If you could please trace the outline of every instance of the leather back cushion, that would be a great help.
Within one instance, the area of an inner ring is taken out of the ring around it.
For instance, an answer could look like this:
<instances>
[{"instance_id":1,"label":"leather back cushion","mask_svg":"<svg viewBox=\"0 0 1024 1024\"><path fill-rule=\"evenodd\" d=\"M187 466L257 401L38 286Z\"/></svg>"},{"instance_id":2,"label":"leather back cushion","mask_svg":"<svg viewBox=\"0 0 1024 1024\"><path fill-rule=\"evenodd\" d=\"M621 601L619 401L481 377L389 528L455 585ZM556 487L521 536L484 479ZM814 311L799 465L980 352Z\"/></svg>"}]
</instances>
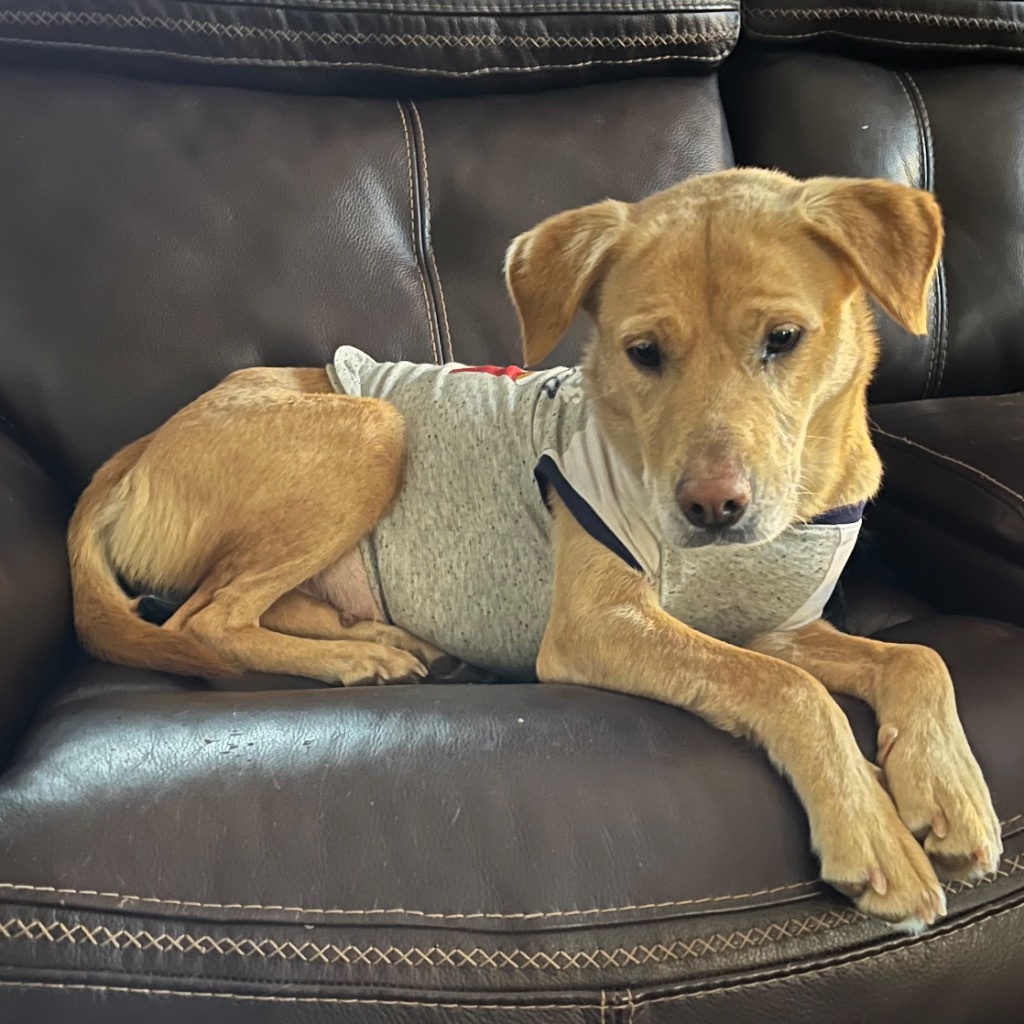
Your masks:
<instances>
[{"instance_id":1,"label":"leather back cushion","mask_svg":"<svg viewBox=\"0 0 1024 1024\"><path fill-rule=\"evenodd\" d=\"M503 251L513 236L552 212L611 196L631 200L694 173L725 167L731 160L716 83L710 78L657 79L524 96L438 100L420 104L165 85L63 74L0 73L0 322L0 415L73 491L118 447L149 430L227 373L243 365L322 365L340 343L358 344L381 358L518 362L517 327L500 278ZM568 362L578 353L578 332L557 357Z\"/></svg>"},{"instance_id":2,"label":"leather back cushion","mask_svg":"<svg viewBox=\"0 0 1024 1024\"><path fill-rule=\"evenodd\" d=\"M929 336L914 339L882 317L884 356L874 393L875 400L889 401L948 395L994 394L1024 388L1024 348L1021 344L1024 301L1024 180L1020 173L1020 154L1024 141L1024 68L1004 64L933 66L921 70L895 69L844 57L815 54L768 54L727 67L725 81L726 104L737 162L776 166L802 177L823 174L881 176L934 191L943 207L946 229L945 256L932 293Z\"/></svg>"},{"instance_id":3,"label":"leather back cushion","mask_svg":"<svg viewBox=\"0 0 1024 1024\"><path fill-rule=\"evenodd\" d=\"M866 46L888 48L907 54L930 50L977 55L984 52L1019 58L1024 56L1024 9L1016 0L899 0L859 0L855 4L844 0L744 0L744 31L751 37L782 43L818 45L824 40L832 40L862 49Z\"/></svg>"},{"instance_id":4,"label":"leather back cushion","mask_svg":"<svg viewBox=\"0 0 1024 1024\"><path fill-rule=\"evenodd\" d=\"M319 0L199 0L187 4L176 0L78 0L70 9L65 0L0 0L0 60L90 69L182 80L292 88L393 90L398 87L474 91L500 84L502 88L528 88L559 81L635 76L666 67L704 70L719 63L733 48L739 36L740 0L525 0L511 4L504 0Z\"/></svg>"}]
</instances>

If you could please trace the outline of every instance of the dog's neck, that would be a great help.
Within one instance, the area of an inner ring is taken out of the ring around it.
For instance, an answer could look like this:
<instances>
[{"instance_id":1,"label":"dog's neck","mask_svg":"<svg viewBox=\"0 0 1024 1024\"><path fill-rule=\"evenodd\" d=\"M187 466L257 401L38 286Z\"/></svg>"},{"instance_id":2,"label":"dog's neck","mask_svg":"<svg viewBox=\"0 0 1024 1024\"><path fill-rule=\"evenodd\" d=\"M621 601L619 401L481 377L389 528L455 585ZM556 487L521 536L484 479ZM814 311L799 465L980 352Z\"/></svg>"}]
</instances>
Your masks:
<instances>
[{"instance_id":1,"label":"dog's neck","mask_svg":"<svg viewBox=\"0 0 1024 1024\"><path fill-rule=\"evenodd\" d=\"M831 509L865 502L874 497L880 487L882 476L881 461L871 441L866 400L867 380L867 374L862 381L826 402L810 420L802 460L801 501L798 507L798 521L809 521Z\"/></svg>"}]
</instances>

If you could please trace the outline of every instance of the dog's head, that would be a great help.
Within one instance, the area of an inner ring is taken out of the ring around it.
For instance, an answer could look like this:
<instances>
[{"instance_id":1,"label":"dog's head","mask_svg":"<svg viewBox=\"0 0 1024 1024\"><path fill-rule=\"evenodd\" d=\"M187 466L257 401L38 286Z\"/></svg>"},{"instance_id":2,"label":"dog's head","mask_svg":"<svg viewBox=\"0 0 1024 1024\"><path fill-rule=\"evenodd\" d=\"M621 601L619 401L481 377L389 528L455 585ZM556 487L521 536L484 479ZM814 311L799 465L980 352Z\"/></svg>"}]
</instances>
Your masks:
<instances>
[{"instance_id":1,"label":"dog's head","mask_svg":"<svg viewBox=\"0 0 1024 1024\"><path fill-rule=\"evenodd\" d=\"M879 180L823 178L801 182L779 173L745 168L694 178L634 205L609 200L552 217L513 241L506 260L507 283L521 322L526 363L536 363L549 355L581 307L593 317L597 329L584 362L585 379L603 435L648 485L665 537L678 544L767 541L791 524L873 495L882 472L867 429L866 390L878 356L868 293L899 323L917 335L926 331L928 291L941 248L942 228L938 205L929 193Z\"/></svg>"}]
</instances>

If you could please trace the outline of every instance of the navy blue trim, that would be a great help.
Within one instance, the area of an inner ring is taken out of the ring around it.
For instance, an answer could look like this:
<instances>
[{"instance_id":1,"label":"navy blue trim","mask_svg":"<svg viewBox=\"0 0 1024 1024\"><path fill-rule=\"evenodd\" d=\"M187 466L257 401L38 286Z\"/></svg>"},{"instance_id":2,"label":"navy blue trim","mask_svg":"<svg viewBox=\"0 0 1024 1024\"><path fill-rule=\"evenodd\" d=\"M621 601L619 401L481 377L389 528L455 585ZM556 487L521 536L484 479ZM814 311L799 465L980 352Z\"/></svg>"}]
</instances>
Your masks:
<instances>
[{"instance_id":1,"label":"navy blue trim","mask_svg":"<svg viewBox=\"0 0 1024 1024\"><path fill-rule=\"evenodd\" d=\"M566 479L556 464L550 456L544 455L539 460L534 472L534 476L540 490L542 499L546 501L546 489L548 485L552 487L582 528L594 539L610 550L637 571L642 572L642 568L632 554L592 507L580 496Z\"/></svg>"},{"instance_id":2,"label":"navy blue trim","mask_svg":"<svg viewBox=\"0 0 1024 1024\"><path fill-rule=\"evenodd\" d=\"M813 518L810 522L815 525L838 525L853 524L862 521L866 501L833 509Z\"/></svg>"},{"instance_id":3,"label":"navy blue trim","mask_svg":"<svg viewBox=\"0 0 1024 1024\"><path fill-rule=\"evenodd\" d=\"M138 600L136 615L145 621L161 627L184 603L186 598L142 592L121 579L120 583L122 588L128 597Z\"/></svg>"}]
</instances>

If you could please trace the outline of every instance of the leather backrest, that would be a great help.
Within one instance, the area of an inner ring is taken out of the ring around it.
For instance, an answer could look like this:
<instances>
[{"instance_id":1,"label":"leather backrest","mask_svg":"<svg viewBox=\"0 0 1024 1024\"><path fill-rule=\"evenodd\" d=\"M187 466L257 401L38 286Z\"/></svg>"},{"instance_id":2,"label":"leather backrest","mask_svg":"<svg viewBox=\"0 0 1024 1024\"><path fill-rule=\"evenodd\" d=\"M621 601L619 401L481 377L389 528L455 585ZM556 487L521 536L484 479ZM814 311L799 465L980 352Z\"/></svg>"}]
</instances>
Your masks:
<instances>
[{"instance_id":1,"label":"leather backrest","mask_svg":"<svg viewBox=\"0 0 1024 1024\"><path fill-rule=\"evenodd\" d=\"M636 77L660 68L706 70L720 62L733 48L739 36L740 0L531 0L511 4L504 0L320 0L249 0L245 2L156 0L141 6L134 0L78 0L71 9L63 0L0 0L0 60L192 81L277 88L390 92L398 88L407 92L534 88L554 82L581 82L609 77Z\"/></svg>"},{"instance_id":2,"label":"leather backrest","mask_svg":"<svg viewBox=\"0 0 1024 1024\"><path fill-rule=\"evenodd\" d=\"M665 78L526 95L408 102L286 95L51 73L0 72L0 78L0 242L0 416L73 492L112 451L154 427L230 371L245 365L323 365L340 343L357 344L381 358L519 362L517 323L503 290L501 264L509 240L547 214L611 196L629 200L731 161L716 81L707 77ZM556 356L562 362L578 356L579 331Z\"/></svg>"},{"instance_id":3,"label":"leather backrest","mask_svg":"<svg viewBox=\"0 0 1024 1024\"><path fill-rule=\"evenodd\" d=\"M888 401L945 395L990 394L1024 389L1024 346L1020 343L1024 309L1024 183L1019 168L1024 140L1024 68L1008 64L944 64L913 70L832 55L774 52L754 56L728 65L724 74L726 105L737 162L778 167L798 176L829 175L880 176L934 191L943 207L946 229L944 258L932 292L929 332L925 339L913 338L882 316L880 320L885 353L873 394L876 400Z\"/></svg>"}]
</instances>

